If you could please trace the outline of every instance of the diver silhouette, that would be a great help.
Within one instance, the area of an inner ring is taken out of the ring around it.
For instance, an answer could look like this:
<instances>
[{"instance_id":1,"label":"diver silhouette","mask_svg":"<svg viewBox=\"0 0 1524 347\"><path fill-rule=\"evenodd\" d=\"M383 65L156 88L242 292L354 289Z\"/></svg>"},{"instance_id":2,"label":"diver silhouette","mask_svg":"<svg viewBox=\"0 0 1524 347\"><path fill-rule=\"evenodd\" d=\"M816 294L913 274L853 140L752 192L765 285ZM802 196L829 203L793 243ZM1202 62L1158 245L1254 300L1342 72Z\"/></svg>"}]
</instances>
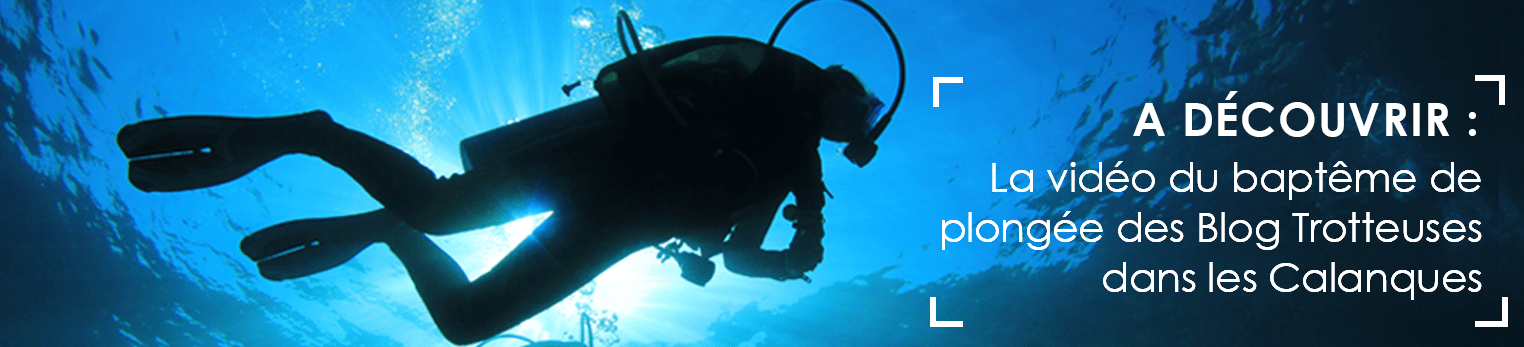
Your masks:
<instances>
[{"instance_id":1,"label":"diver silhouette","mask_svg":"<svg viewBox=\"0 0 1524 347\"><path fill-rule=\"evenodd\" d=\"M477 135L460 143L466 172L442 179L402 150L333 122L324 110L273 118L182 116L144 121L122 128L117 141L130 160L130 181L138 189L151 192L174 192L208 187L234 180L283 155L297 153L315 156L344 171L385 208L351 216L291 221L258 231L242 240L241 250L257 263L262 276L274 280L301 278L342 264L373 243L385 243L405 268L442 335L457 345L484 340L519 324L574 292L613 264L644 247L658 246L662 256L678 259L684 278L702 286L714 273L713 256L723 254L727 270L740 275L781 280L804 279L823 259L825 189L818 150L821 139L848 143L847 158L862 167L877 153L875 142L890 117L878 118L884 105L854 75L835 65L823 69L802 57L754 40L736 37L702 37L645 49L603 68L592 84L600 95ZM471 282L454 261L423 234L446 235L497 225L545 211L555 212L486 274ZM796 231L788 250L761 250L761 243L789 193L796 201L783 212ZM620 22L634 28L623 12Z\"/></svg>"}]
</instances>

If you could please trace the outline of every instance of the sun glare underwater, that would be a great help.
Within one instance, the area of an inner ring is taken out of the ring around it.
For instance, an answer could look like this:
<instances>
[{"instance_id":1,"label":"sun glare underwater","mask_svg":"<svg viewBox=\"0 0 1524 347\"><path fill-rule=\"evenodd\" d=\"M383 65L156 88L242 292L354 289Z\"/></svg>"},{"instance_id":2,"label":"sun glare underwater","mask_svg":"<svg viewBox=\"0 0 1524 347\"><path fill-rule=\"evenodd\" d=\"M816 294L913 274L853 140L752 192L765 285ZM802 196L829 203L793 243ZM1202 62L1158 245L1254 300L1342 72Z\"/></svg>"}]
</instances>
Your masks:
<instances>
[{"instance_id":1,"label":"sun glare underwater","mask_svg":"<svg viewBox=\"0 0 1524 347\"><path fill-rule=\"evenodd\" d=\"M282 221L368 212L380 206L344 173L310 156L286 156L226 185L179 193L143 193L127 182L128 162L114 144L117 129L140 120L191 114L270 116L324 109L339 123L403 149L440 175L463 172L458 144L464 138L597 95L590 85L600 68L623 57L615 31L615 12L628 11L646 47L699 36L728 35L764 40L793 1L484 1L472 0L142 1L11 1L2 5L6 150L5 260L3 345L446 346L398 260L379 244L343 266L304 279L267 281L238 249L241 237ZM1277 1L877 1L871 2L900 35L908 64L906 95L873 165L858 169L831 143L821 144L824 178L833 195L825 209L825 260L807 282L748 278L720 271L706 287L693 286L653 249L633 254L560 303L483 345L516 346L536 341L570 341L601 346L927 345L958 335L957 345L1054 344L1138 345L1180 338L1170 332L1077 336L1035 323L1049 317L1107 315L1080 301L1098 290L1091 276L1072 273L1103 254L1094 242L1055 243L1040 252L1022 243L976 243L943 252L936 224L942 219L1086 219L1122 215L1120 206L1167 206L1169 195L1080 197L1060 194L991 195L982 179L988 163L1041 170L1135 154L1179 150L1157 142L1120 143L1110 133L1131 133L1127 108L1209 94L1195 86L1226 85L1289 73L1293 57L1244 48L1294 31L1245 34L1243 27L1317 28L1316 19L1292 23L1290 11L1318 11ZM845 1L826 1L801 10L778 39L778 46L823 65L844 64L888 101L899 77L892 44L873 18ZM433 238L475 279L523 240L549 213L486 229ZM957 292L970 299L942 315L1006 326L926 335L926 296ZM1402 84L1354 68L1357 58L1347 58L1336 93L1381 99L1403 95ZM793 232L779 216L763 247L786 248ZM937 76L962 76L967 83L942 85L936 109L923 82ZM1323 8L1334 16L1365 2L1339 1ZM1225 72L1233 59L1253 62L1260 70ZM1502 248L1518 249L1518 237L1499 236ZM1418 147L1381 143L1383 153ZM1105 320L1149 319L1140 314Z\"/></svg>"}]
</instances>

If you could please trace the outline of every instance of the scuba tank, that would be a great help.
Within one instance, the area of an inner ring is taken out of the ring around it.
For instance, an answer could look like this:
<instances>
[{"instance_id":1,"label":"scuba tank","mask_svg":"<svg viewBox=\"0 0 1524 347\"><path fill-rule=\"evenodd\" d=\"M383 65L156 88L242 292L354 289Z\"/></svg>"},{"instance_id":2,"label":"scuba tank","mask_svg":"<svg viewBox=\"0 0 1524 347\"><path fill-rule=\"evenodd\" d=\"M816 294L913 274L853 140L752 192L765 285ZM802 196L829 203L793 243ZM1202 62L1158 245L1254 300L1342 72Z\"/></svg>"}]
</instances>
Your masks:
<instances>
[{"instance_id":1,"label":"scuba tank","mask_svg":"<svg viewBox=\"0 0 1524 347\"><path fill-rule=\"evenodd\" d=\"M516 161L524 160L536 154L553 152L557 148L574 142L587 140L591 137L600 135L600 131L610 131L616 123L610 116L601 98L594 97L522 120L467 138L460 143L460 152L464 167L468 172L474 168L508 165Z\"/></svg>"},{"instance_id":2,"label":"scuba tank","mask_svg":"<svg viewBox=\"0 0 1524 347\"><path fill-rule=\"evenodd\" d=\"M555 150L571 143L602 138L621 130L620 123L669 124L680 130L687 130L689 124L667 97L666 90L651 76L653 72L647 63L661 64L702 48L730 44L747 39L733 37L704 37L675 42L638 53L633 56L614 62L600 70L594 84L598 96L524 119L465 139L460 144L463 164L466 170L505 164ZM743 166L750 166L749 159L742 159ZM756 168L749 168L753 175Z\"/></svg>"}]
</instances>

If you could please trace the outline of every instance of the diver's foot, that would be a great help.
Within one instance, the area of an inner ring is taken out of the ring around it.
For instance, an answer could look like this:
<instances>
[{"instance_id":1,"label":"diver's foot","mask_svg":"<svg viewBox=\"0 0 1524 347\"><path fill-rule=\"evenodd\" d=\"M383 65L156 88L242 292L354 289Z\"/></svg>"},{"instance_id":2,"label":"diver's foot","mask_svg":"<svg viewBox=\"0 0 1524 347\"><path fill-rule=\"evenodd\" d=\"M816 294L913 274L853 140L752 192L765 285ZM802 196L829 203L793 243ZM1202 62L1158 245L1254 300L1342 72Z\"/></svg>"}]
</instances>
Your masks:
<instances>
[{"instance_id":1,"label":"diver's foot","mask_svg":"<svg viewBox=\"0 0 1524 347\"><path fill-rule=\"evenodd\" d=\"M257 263L262 277L273 280L283 280L304 277L331 269L348 261L372 244L379 242L387 235L409 228L389 212L383 209L362 214L340 217L298 220L279 224L259 231L244 238L239 246L244 254Z\"/></svg>"},{"instance_id":2,"label":"diver's foot","mask_svg":"<svg viewBox=\"0 0 1524 347\"><path fill-rule=\"evenodd\" d=\"M290 116L269 118L251 118L212 116L186 116L149 120L125 126L118 134L118 144L130 161L129 178L133 185L143 191L180 191L214 186L243 176L267 162L285 154L298 151L304 142L320 136L321 128L334 124L326 112L319 110Z\"/></svg>"}]
</instances>

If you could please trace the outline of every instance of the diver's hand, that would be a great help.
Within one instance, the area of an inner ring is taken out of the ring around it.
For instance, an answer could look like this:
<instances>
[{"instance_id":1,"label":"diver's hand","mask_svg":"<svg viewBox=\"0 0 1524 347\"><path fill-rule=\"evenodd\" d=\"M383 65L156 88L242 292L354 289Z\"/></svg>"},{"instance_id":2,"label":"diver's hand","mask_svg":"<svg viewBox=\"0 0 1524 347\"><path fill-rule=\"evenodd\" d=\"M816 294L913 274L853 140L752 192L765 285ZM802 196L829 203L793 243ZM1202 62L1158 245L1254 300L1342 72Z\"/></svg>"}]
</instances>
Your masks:
<instances>
[{"instance_id":1,"label":"diver's hand","mask_svg":"<svg viewBox=\"0 0 1524 347\"><path fill-rule=\"evenodd\" d=\"M809 280L805 273L813 271L823 259L823 247L816 247L813 249L790 249L784 251L785 266L788 277L782 278L783 280L792 279L802 279Z\"/></svg>"},{"instance_id":2,"label":"diver's hand","mask_svg":"<svg viewBox=\"0 0 1524 347\"><path fill-rule=\"evenodd\" d=\"M787 273L795 278L809 279L803 274L814 270L823 260L823 248L822 241L824 233L821 223L817 222L812 223L800 221L795 223L796 232L788 250L784 251L785 264Z\"/></svg>"}]
</instances>

